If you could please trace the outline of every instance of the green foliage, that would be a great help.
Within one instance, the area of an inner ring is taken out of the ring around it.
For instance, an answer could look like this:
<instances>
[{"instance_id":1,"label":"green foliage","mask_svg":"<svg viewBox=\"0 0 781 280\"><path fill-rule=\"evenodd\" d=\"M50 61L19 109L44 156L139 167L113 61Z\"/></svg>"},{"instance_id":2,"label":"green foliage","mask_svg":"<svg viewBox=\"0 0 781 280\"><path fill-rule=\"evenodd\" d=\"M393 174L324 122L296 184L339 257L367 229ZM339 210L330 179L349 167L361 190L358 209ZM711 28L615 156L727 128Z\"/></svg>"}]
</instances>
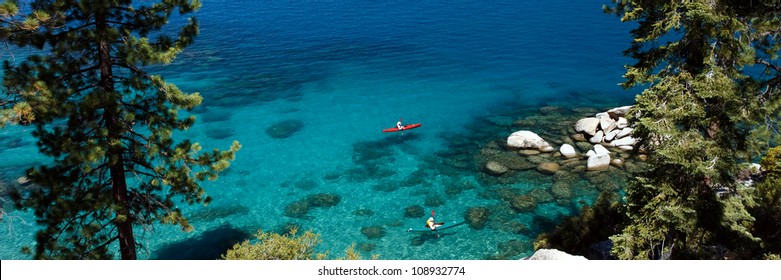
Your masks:
<instances>
[{"instance_id":1,"label":"green foliage","mask_svg":"<svg viewBox=\"0 0 781 280\"><path fill-rule=\"evenodd\" d=\"M595 244L606 240L611 236L620 232L623 224L624 215L619 202L616 193L602 192L593 206L584 206L579 215L567 218L550 233L544 233L538 236L535 245L535 250L547 248L553 248L576 255L581 255L591 258L600 258L603 256L592 256L590 247Z\"/></svg>"},{"instance_id":2,"label":"green foliage","mask_svg":"<svg viewBox=\"0 0 781 280\"><path fill-rule=\"evenodd\" d=\"M177 225L186 230L193 228L178 208L177 203L208 203L211 199L200 185L201 180L215 180L219 172L226 169L241 146L235 141L228 151L215 150L202 152L199 144L185 140L174 140L175 131L186 130L194 124L194 117L179 117L179 111L192 109L201 103L202 97L197 93L184 93L175 86L145 71L147 65L170 63L184 48L191 44L198 31L198 23L192 17L173 35L159 32L173 13L188 14L201 7L198 1L175 0L145 1L114 0L110 1L32 1L19 8L17 1L4 1L0 6L0 40L11 45L36 49L33 53L17 62L5 61L3 86L7 97L0 101L3 122L34 126L40 152L52 159L50 164L28 170L27 175L37 187L25 192L13 194L17 206L33 210L42 229L36 236L34 257L48 259L101 259L115 257L108 249L112 244L118 247L121 259L136 259L134 229L151 226L158 222Z\"/></svg>"},{"instance_id":3,"label":"green foliage","mask_svg":"<svg viewBox=\"0 0 781 280\"><path fill-rule=\"evenodd\" d=\"M638 61L626 69L624 87L649 85L636 99L636 103L629 114L636 125L634 135L641 140L642 148L650 152L649 162L652 168L638 177L626 191L628 222L622 233L612 237L615 255L623 259L758 257L745 254L760 242L752 233L754 218L749 212L754 202L752 191L739 188L735 180L741 162L746 162L760 153L777 134L781 89L781 70L778 59L781 31L781 7L776 0L738 1L679 1L615 0L604 10L620 16L622 21L637 21L638 27L631 31L634 41L624 53Z\"/></svg>"},{"instance_id":4,"label":"green foliage","mask_svg":"<svg viewBox=\"0 0 781 280\"><path fill-rule=\"evenodd\" d=\"M756 206L750 209L750 213L756 218L755 229L756 235L762 239L763 243L763 253L768 254L773 254L777 259L781 252L781 147L776 147L769 150L762 160L761 165L765 172L764 177L756 185Z\"/></svg>"},{"instance_id":5,"label":"green foliage","mask_svg":"<svg viewBox=\"0 0 781 280\"><path fill-rule=\"evenodd\" d=\"M288 234L281 235L276 233L271 233L259 231L255 236L256 240L252 243L249 239L237 244L220 257L226 260L311 260L313 259L322 260L327 258L329 252L319 253L315 253L315 247L321 242L320 235L314 233L310 230L301 235L297 235L297 228L292 228ZM344 258L339 258L345 260L358 260L362 259L361 254L355 250L355 243L346 249ZM377 259L377 254L371 257Z\"/></svg>"},{"instance_id":6,"label":"green foliage","mask_svg":"<svg viewBox=\"0 0 781 280\"><path fill-rule=\"evenodd\" d=\"M274 233L265 233L259 230L255 236L257 239L255 243L250 243L249 239L237 244L236 244L222 256L223 259L230 260L301 260L324 259L324 254L315 254L315 246L320 243L320 235L314 233L310 230L296 237L297 229L295 228L290 230L290 234L281 235Z\"/></svg>"}]
</instances>

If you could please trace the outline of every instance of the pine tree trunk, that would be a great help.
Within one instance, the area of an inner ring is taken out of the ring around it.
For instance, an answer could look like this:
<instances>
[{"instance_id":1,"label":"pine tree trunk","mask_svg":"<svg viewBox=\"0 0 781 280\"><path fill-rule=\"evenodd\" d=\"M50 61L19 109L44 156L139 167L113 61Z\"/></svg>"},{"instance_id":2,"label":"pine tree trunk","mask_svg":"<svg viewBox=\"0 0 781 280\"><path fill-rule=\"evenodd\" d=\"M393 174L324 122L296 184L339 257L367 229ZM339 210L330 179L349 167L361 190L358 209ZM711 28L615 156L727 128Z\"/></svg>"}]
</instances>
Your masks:
<instances>
[{"instance_id":1,"label":"pine tree trunk","mask_svg":"<svg viewBox=\"0 0 781 280\"><path fill-rule=\"evenodd\" d=\"M107 152L108 163L111 179L113 200L117 208L117 217L115 221L118 229L121 258L125 260L132 260L137 259L136 246L132 228L132 218L129 213L128 208L128 194L120 134L119 118L117 104L114 102L115 98L106 97L105 100L107 100L103 115L108 133L108 140L109 146ZM99 52L100 82L100 88L104 94L111 95L115 94L109 43L106 37L108 26L104 10L96 13L96 28L100 38L98 52Z\"/></svg>"}]
</instances>

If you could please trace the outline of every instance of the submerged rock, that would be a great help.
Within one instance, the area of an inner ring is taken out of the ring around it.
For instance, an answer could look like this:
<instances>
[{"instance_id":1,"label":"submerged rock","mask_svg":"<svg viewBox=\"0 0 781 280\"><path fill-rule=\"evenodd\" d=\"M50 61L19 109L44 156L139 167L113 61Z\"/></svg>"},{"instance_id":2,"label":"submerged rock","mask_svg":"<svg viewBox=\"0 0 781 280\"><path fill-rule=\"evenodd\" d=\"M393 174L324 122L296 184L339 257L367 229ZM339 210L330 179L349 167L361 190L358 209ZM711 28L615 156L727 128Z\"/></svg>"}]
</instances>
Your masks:
<instances>
[{"instance_id":1,"label":"submerged rock","mask_svg":"<svg viewBox=\"0 0 781 280\"><path fill-rule=\"evenodd\" d=\"M341 197L339 195L333 194L321 193L317 193L319 194L314 194L310 195L305 198L306 203L308 203L309 207L331 207L337 205L341 201Z\"/></svg>"},{"instance_id":2,"label":"submerged rock","mask_svg":"<svg viewBox=\"0 0 781 280\"><path fill-rule=\"evenodd\" d=\"M378 239L386 235L386 231L383 227L379 226L370 226L368 227L364 227L361 229L361 233L367 237L369 239Z\"/></svg>"},{"instance_id":3,"label":"submerged rock","mask_svg":"<svg viewBox=\"0 0 781 280\"><path fill-rule=\"evenodd\" d=\"M301 218L305 216L308 212L309 208L309 204L305 201L295 201L295 202L288 204L285 209L285 216L296 218Z\"/></svg>"},{"instance_id":4,"label":"submerged rock","mask_svg":"<svg viewBox=\"0 0 781 280\"><path fill-rule=\"evenodd\" d=\"M551 192L556 198L563 199L570 199L572 196L572 192L570 187L568 183L562 182L555 182L551 188Z\"/></svg>"},{"instance_id":5,"label":"submerged rock","mask_svg":"<svg viewBox=\"0 0 781 280\"><path fill-rule=\"evenodd\" d=\"M280 139L282 138L286 138L291 136L304 127L303 122L299 120L286 120L274 124L270 126L266 129L266 133L271 137Z\"/></svg>"},{"instance_id":6,"label":"submerged rock","mask_svg":"<svg viewBox=\"0 0 781 280\"><path fill-rule=\"evenodd\" d=\"M424 209L423 207L418 205L413 205L415 206L410 206L405 208L404 213L404 217L407 218L420 218L425 216Z\"/></svg>"},{"instance_id":7,"label":"submerged rock","mask_svg":"<svg viewBox=\"0 0 781 280\"><path fill-rule=\"evenodd\" d=\"M556 163L550 162L543 162L538 165L537 170L542 173L545 174L551 175L555 173L560 169L560 165Z\"/></svg>"},{"instance_id":8,"label":"submerged rock","mask_svg":"<svg viewBox=\"0 0 781 280\"><path fill-rule=\"evenodd\" d=\"M464 213L464 218L469 227L475 229L479 230L484 228L486 223L488 220L490 212L488 208L482 207L471 207Z\"/></svg>"},{"instance_id":9,"label":"submerged rock","mask_svg":"<svg viewBox=\"0 0 781 280\"><path fill-rule=\"evenodd\" d=\"M497 245L498 251L499 251L498 255L491 257L494 259L509 259L513 257L533 249L533 247L531 243L527 241L515 240L507 240L509 241L502 242Z\"/></svg>"},{"instance_id":10,"label":"submerged rock","mask_svg":"<svg viewBox=\"0 0 781 280\"><path fill-rule=\"evenodd\" d=\"M358 209L353 212L353 215L358 216L372 216L374 213L374 211L370 209Z\"/></svg>"},{"instance_id":11,"label":"submerged rock","mask_svg":"<svg viewBox=\"0 0 781 280\"><path fill-rule=\"evenodd\" d=\"M375 249L377 245L375 243L367 242L362 242L358 247L360 251L367 252L369 252Z\"/></svg>"},{"instance_id":12,"label":"submerged rock","mask_svg":"<svg viewBox=\"0 0 781 280\"><path fill-rule=\"evenodd\" d=\"M491 161L487 162L484 169L488 174L496 176L501 175L509 171L509 169L503 165L495 161Z\"/></svg>"},{"instance_id":13,"label":"submerged rock","mask_svg":"<svg viewBox=\"0 0 781 280\"><path fill-rule=\"evenodd\" d=\"M537 155L541 153L541 151L539 150L526 149L522 149L518 151L519 154L524 156L528 156Z\"/></svg>"},{"instance_id":14,"label":"submerged rock","mask_svg":"<svg viewBox=\"0 0 781 280\"><path fill-rule=\"evenodd\" d=\"M232 136L235 134L235 130L230 128L212 128L205 131L206 136L212 139L221 140Z\"/></svg>"},{"instance_id":15,"label":"submerged rock","mask_svg":"<svg viewBox=\"0 0 781 280\"><path fill-rule=\"evenodd\" d=\"M437 207L442 205L445 204L445 200L438 196L434 195L432 196L427 196L425 199L424 205L430 207Z\"/></svg>"},{"instance_id":16,"label":"submerged rock","mask_svg":"<svg viewBox=\"0 0 781 280\"><path fill-rule=\"evenodd\" d=\"M311 208L324 208L331 207L337 205L341 199L340 195L320 193L310 195L298 201L293 202L287 205L285 209L285 216L296 218L304 218L308 212Z\"/></svg>"},{"instance_id":17,"label":"submerged rock","mask_svg":"<svg viewBox=\"0 0 781 280\"><path fill-rule=\"evenodd\" d=\"M536 189L527 194L534 198L534 200L540 203L545 203L550 202L554 200L554 198L550 192L549 192L545 189Z\"/></svg>"},{"instance_id":18,"label":"submerged rock","mask_svg":"<svg viewBox=\"0 0 781 280\"><path fill-rule=\"evenodd\" d=\"M520 212L528 212L532 211L536 208L537 204L537 202L532 196L528 195L522 195L514 197L511 201L510 200L512 208Z\"/></svg>"}]
</instances>

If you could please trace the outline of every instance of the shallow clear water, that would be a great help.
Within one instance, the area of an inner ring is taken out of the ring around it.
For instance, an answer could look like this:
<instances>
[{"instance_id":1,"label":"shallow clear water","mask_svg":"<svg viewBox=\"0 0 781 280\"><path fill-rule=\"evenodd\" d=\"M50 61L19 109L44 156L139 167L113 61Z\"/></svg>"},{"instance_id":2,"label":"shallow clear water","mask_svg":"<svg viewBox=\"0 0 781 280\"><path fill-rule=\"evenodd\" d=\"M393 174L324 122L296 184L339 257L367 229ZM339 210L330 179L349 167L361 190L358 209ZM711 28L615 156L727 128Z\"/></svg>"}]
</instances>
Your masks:
<instances>
[{"instance_id":1,"label":"shallow clear water","mask_svg":"<svg viewBox=\"0 0 781 280\"><path fill-rule=\"evenodd\" d=\"M381 259L459 259L518 258L531 254L531 243L540 231L549 230L562 215L572 214L580 200L591 201L597 191L583 175L571 200L542 202L531 212L512 211L506 201L492 195L506 189L521 193L550 188L552 177L530 170L502 180L485 175L474 158L481 148L522 128L496 124L534 115L541 106L606 108L631 103L633 95L617 87L627 61L620 53L628 44L630 27L601 12L601 2L555 0L544 3L521 1L481 3L411 3L403 1L381 3L269 1L206 1L198 14L202 35L171 65L151 69L186 91L199 91L206 99L196 111L200 123L182 135L200 142L206 147L227 149L234 138L244 145L228 172L217 181L204 183L214 202L209 207L185 207L196 229L188 234L173 227L158 226L150 231L139 230L143 258L184 259L216 258L229 245L260 229L279 230L289 223L322 234L321 250L330 250L332 258L340 255L351 244L357 244L365 255L379 254ZM0 176L4 185L12 185L27 166L42 162L27 128L13 127L0 131ZM18 251L21 246L33 244L34 218L28 213L10 210L7 202L0 232L0 259L28 259ZM463 221L466 209L479 206L492 209L487 227L477 230L464 225L443 231L441 237L405 232L410 227L420 228L432 209L440 221ZM311 208L304 216L296 218L284 215L287 205L316 193L338 194L340 201L334 207ZM303 128L286 138L272 138L265 132L270 125L289 120L301 122ZM380 133L401 118L407 123L423 123L423 127L401 134ZM371 240L361 232L362 227L382 226L386 235ZM405 207L422 205L425 217L405 218Z\"/></svg>"}]
</instances>

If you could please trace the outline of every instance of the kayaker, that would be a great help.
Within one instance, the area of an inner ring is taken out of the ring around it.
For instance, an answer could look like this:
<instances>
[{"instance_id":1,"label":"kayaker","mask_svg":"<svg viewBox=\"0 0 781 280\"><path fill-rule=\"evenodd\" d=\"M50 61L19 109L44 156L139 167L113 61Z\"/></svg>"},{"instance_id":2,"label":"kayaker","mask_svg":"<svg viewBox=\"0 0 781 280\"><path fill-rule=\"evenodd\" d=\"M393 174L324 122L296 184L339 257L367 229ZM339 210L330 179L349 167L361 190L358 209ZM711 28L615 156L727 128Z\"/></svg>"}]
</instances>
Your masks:
<instances>
[{"instance_id":1,"label":"kayaker","mask_svg":"<svg viewBox=\"0 0 781 280\"><path fill-rule=\"evenodd\" d=\"M400 130L404 130L404 126L402 124L402 119L401 119L396 123L396 127Z\"/></svg>"},{"instance_id":2,"label":"kayaker","mask_svg":"<svg viewBox=\"0 0 781 280\"><path fill-rule=\"evenodd\" d=\"M428 218L428 219L426 222L426 227L430 229L436 233L437 237L438 238L439 238L439 234L437 230L437 228L443 225L445 223L439 222L435 222L434 216L434 212L432 209L432 216Z\"/></svg>"}]
</instances>

